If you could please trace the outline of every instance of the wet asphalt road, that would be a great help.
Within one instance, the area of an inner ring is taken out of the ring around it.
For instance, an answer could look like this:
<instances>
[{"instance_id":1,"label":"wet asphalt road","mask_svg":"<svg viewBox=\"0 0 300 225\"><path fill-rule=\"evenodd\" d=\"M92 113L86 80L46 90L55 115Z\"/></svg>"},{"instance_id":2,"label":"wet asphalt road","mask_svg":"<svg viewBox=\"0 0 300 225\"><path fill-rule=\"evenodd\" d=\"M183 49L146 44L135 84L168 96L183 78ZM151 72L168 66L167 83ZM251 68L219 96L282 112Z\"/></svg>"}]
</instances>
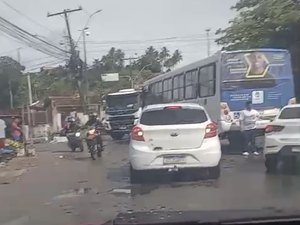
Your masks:
<instances>
[{"instance_id":1,"label":"wet asphalt road","mask_svg":"<svg viewBox=\"0 0 300 225\"><path fill-rule=\"evenodd\" d=\"M38 145L38 166L31 169L16 182L0 186L0 224L7 225L49 225L56 225L99 224L113 218L117 213L121 212L163 210L203 210L226 209L257 209L273 207L283 209L300 209L300 179L298 175L266 175L262 156L245 158L238 155L224 155L222 161L222 172L219 180L193 181L189 180L178 182L137 185L130 185L129 178L128 151L128 145L127 141L112 142L108 137L106 141L107 146L102 158L93 162L86 151L82 153L70 153L65 143Z\"/></svg>"}]
</instances>

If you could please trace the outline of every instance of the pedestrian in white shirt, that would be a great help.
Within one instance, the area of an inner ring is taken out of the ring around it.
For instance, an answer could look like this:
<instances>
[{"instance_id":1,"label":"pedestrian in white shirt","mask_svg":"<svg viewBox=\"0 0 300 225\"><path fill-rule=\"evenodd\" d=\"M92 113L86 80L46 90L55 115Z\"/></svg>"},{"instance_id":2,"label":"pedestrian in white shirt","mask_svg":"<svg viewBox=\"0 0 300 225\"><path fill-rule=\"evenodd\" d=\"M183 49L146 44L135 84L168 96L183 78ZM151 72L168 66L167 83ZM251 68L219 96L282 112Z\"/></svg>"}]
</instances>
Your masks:
<instances>
[{"instance_id":1,"label":"pedestrian in white shirt","mask_svg":"<svg viewBox=\"0 0 300 225\"><path fill-rule=\"evenodd\" d=\"M250 151L251 152L255 155L259 155L259 154L255 145L256 131L256 122L259 118L259 112L252 108L252 104L250 100L246 102L246 108L240 112L240 120L241 128L244 138L245 143L245 147L243 151L243 156L248 156Z\"/></svg>"}]
</instances>

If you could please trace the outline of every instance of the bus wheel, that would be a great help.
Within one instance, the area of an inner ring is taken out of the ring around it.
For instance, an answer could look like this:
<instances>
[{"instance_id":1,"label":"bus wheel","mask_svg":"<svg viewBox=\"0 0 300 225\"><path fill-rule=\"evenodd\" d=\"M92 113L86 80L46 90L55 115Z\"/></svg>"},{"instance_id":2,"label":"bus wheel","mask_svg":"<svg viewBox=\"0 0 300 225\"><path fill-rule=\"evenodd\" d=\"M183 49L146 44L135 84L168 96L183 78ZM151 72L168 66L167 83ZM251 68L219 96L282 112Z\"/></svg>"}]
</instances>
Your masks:
<instances>
[{"instance_id":1,"label":"bus wheel","mask_svg":"<svg viewBox=\"0 0 300 225\"><path fill-rule=\"evenodd\" d=\"M239 131L232 131L234 132L229 132L227 136L228 136L229 146L229 151L233 153L234 152L238 153L242 153L244 149L244 139L241 132Z\"/></svg>"}]
</instances>

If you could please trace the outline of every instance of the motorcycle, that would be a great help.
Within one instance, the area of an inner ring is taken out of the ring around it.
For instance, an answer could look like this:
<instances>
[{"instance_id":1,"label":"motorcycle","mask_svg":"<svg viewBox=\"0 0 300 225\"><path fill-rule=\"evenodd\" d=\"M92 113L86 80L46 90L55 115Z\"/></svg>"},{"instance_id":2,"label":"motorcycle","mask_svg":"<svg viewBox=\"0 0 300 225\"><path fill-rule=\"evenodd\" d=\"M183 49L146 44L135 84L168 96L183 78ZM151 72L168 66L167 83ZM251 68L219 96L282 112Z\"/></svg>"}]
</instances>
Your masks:
<instances>
[{"instance_id":1,"label":"motorcycle","mask_svg":"<svg viewBox=\"0 0 300 225\"><path fill-rule=\"evenodd\" d=\"M87 145L91 155L91 157L94 161L96 159L95 155L97 154L97 158L98 156L100 158L102 155L103 147L101 143L102 143L101 134L101 129L98 127L94 127L90 128L87 134L87 138L86 139Z\"/></svg>"},{"instance_id":2,"label":"motorcycle","mask_svg":"<svg viewBox=\"0 0 300 225\"><path fill-rule=\"evenodd\" d=\"M69 148L73 151L71 152L75 152L78 147L82 153L84 151L84 147L83 142L80 131L78 130L74 132L68 132L67 131L66 136L68 140L68 144Z\"/></svg>"}]
</instances>

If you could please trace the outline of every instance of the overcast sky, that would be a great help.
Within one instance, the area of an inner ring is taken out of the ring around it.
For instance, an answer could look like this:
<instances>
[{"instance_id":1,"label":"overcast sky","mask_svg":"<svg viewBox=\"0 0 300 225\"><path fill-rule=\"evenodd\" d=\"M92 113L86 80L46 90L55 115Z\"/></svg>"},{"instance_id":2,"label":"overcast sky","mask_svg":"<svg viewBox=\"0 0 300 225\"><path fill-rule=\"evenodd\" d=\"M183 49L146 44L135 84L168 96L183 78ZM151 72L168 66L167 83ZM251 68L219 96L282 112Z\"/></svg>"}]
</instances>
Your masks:
<instances>
[{"instance_id":1,"label":"overcast sky","mask_svg":"<svg viewBox=\"0 0 300 225\"><path fill-rule=\"evenodd\" d=\"M87 37L88 62L91 63L95 58L99 58L108 51L111 47L115 47L123 49L127 56L133 56L136 52L139 56L150 45L159 48L166 45L172 51L178 48L183 54L184 59L181 65L187 64L205 57L207 54L207 45L205 33L205 29L209 28L212 30L211 35L212 40L211 51L214 52L218 50L218 46L213 43L213 33L219 28L224 28L228 26L228 21L234 17L235 13L229 9L238 0L0 0L0 15L4 18L26 30L33 34L37 34L45 37L52 42L59 46L59 44L63 39L64 32L66 31L63 17L59 16L47 18L47 12L54 13L66 9L72 9L82 5L83 10L70 14L70 23L73 37L76 41L80 33L78 30L83 28L90 14L99 9L104 11L94 16L90 22L89 27L90 36ZM21 53L21 62L26 65L28 69L34 68L43 64L48 64L55 63L56 59L40 53L6 36L0 31L0 55L8 55L14 58L17 56L16 49L22 46ZM79 41L79 48L82 49L82 43Z\"/></svg>"}]
</instances>

